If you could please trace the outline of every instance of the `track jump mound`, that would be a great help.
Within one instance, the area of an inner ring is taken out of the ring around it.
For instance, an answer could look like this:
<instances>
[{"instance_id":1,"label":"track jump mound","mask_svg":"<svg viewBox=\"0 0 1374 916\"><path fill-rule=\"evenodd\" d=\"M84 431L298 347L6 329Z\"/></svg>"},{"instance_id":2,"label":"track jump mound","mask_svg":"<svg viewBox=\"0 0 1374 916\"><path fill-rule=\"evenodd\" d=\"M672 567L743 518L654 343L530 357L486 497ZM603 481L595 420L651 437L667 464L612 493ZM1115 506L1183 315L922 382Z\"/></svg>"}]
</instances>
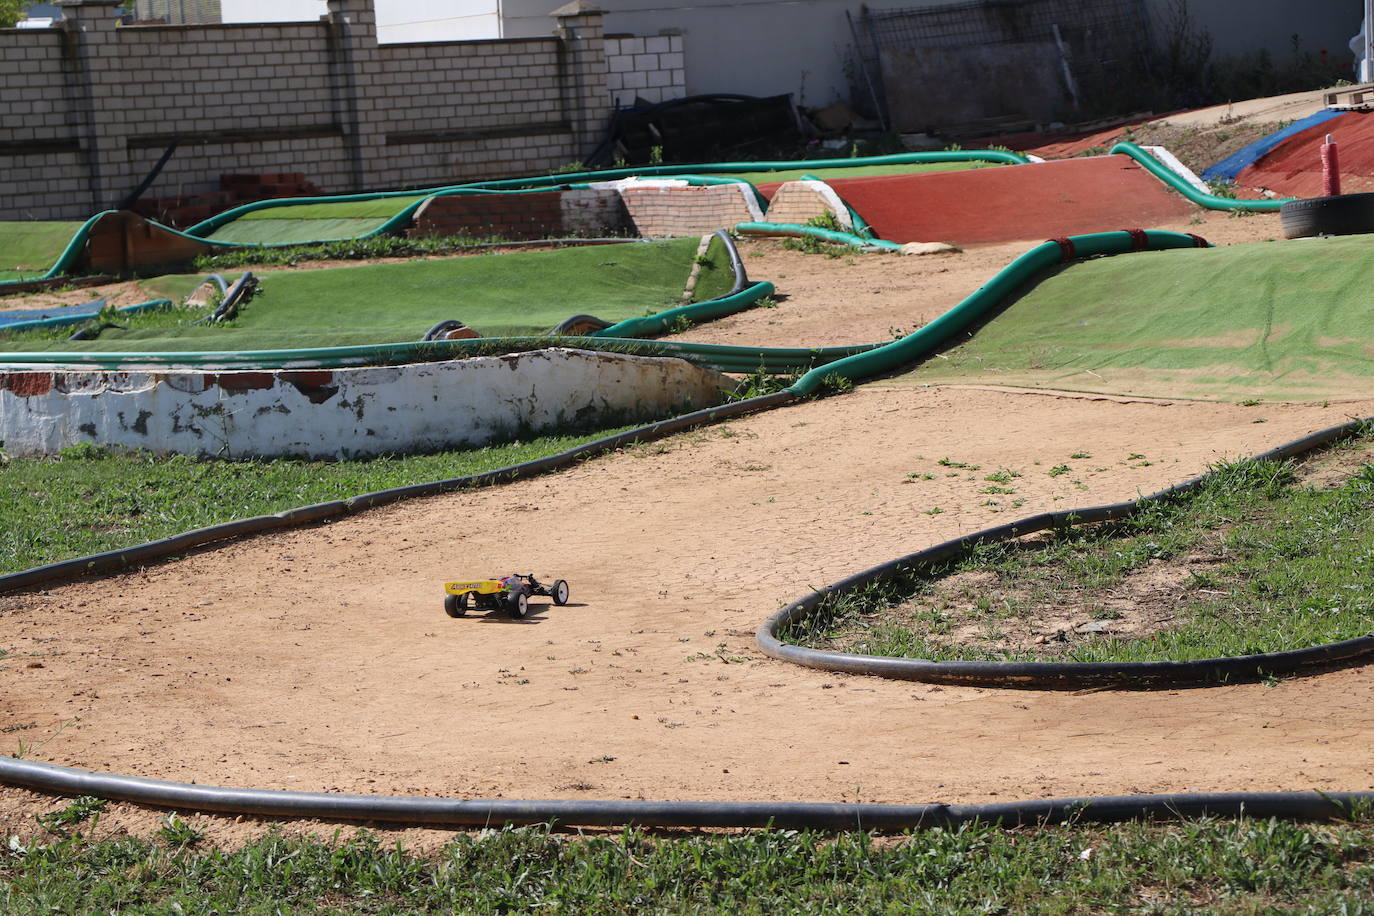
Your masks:
<instances>
[{"instance_id":1,"label":"track jump mound","mask_svg":"<svg viewBox=\"0 0 1374 916\"><path fill-rule=\"evenodd\" d=\"M1315 197L1324 194L1320 148L1329 133L1339 147L1342 190L1348 193L1374 192L1374 117L1368 112L1348 112L1316 124L1292 135L1238 174L1237 183L1246 188L1265 188L1282 196Z\"/></svg>"},{"instance_id":2,"label":"track jump mound","mask_svg":"<svg viewBox=\"0 0 1374 916\"><path fill-rule=\"evenodd\" d=\"M1127 226L1149 227L1175 221L1197 211L1126 156L1119 155L921 175L828 180L837 193L874 228L880 238L898 242L942 240L958 244L987 244L1112 230Z\"/></svg>"},{"instance_id":3,"label":"track jump mound","mask_svg":"<svg viewBox=\"0 0 1374 916\"><path fill-rule=\"evenodd\" d=\"M903 384L977 383L1126 395L1223 401L1308 402L1358 399L1374 395L1374 322L1364 292L1374 283L1374 236L1359 236L1150 252L1077 263L1036 284L966 342L901 378Z\"/></svg>"}]
</instances>

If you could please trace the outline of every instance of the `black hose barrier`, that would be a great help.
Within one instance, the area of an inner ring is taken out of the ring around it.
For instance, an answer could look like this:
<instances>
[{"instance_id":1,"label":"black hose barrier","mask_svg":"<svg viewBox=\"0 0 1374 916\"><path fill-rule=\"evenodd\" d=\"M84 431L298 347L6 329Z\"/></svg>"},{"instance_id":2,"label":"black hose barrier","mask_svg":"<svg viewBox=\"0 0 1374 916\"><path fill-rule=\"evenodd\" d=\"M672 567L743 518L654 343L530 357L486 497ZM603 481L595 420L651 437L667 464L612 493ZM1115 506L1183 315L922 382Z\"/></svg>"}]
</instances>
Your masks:
<instances>
[{"instance_id":1,"label":"black hose barrier","mask_svg":"<svg viewBox=\"0 0 1374 916\"><path fill-rule=\"evenodd\" d=\"M97 773L31 761L0 757L0 782L42 792L66 796L91 796L184 811L460 827L485 827L552 823L562 827L687 827L899 831L976 824L1015 827L1068 823L1107 823L1133 820L1212 816L1278 817L1314 821L1349 818L1355 809L1374 802L1374 792L1248 792L1085 797L974 805L923 804L909 805L842 803L515 800L459 799L406 796L371 796L220 787Z\"/></svg>"},{"instance_id":2,"label":"black hose barrier","mask_svg":"<svg viewBox=\"0 0 1374 916\"><path fill-rule=\"evenodd\" d=\"M742 291L749 283L746 270L741 257L729 233L724 230L715 230L713 234L723 243L734 277L734 283L730 291L720 298L734 295Z\"/></svg>"},{"instance_id":3,"label":"black hose barrier","mask_svg":"<svg viewBox=\"0 0 1374 916\"><path fill-rule=\"evenodd\" d=\"M565 319L549 331L549 335L562 336L584 336L589 333L611 327L613 323L588 314L577 314Z\"/></svg>"},{"instance_id":4,"label":"black hose barrier","mask_svg":"<svg viewBox=\"0 0 1374 916\"><path fill-rule=\"evenodd\" d=\"M441 321L432 326L420 339L423 341L431 341L440 339L450 331L464 329L468 327L464 322L454 319L450 319Z\"/></svg>"},{"instance_id":5,"label":"black hose barrier","mask_svg":"<svg viewBox=\"0 0 1374 916\"><path fill-rule=\"evenodd\" d=\"M254 517L200 528L148 543L54 563L0 576L0 593L71 580L89 573L105 573L177 555L213 542L279 529L305 526L411 498L498 484L554 471L604 451L665 437L685 430L758 411L778 407L798 399L794 393L781 391L680 415L590 442L563 452L484 473L376 491L346 499L296 508L272 515Z\"/></svg>"},{"instance_id":6,"label":"black hose barrier","mask_svg":"<svg viewBox=\"0 0 1374 916\"><path fill-rule=\"evenodd\" d=\"M117 204L116 210L128 210L137 202L153 183L164 168L182 141L178 138L173 138L151 170L133 191Z\"/></svg>"},{"instance_id":7,"label":"black hose barrier","mask_svg":"<svg viewBox=\"0 0 1374 916\"><path fill-rule=\"evenodd\" d=\"M882 582L897 580L962 555L978 545L1006 541L1043 530L1126 518L1141 510L1146 504L1170 499L1202 485L1212 471L1132 501L1045 513L967 535L864 570L790 603L768 618L757 630L756 643L770 657L821 670L934 683L1008 688L1077 689L1088 687L1160 688L1253 679L1346 661L1374 654L1374 635L1291 651L1185 661L1113 662L1024 662L946 661L853 654L813 649L784 643L782 633L813 616L827 599ZM1370 430L1371 419L1364 419L1329 427L1254 456L1253 461L1274 461L1293 457Z\"/></svg>"}]
</instances>

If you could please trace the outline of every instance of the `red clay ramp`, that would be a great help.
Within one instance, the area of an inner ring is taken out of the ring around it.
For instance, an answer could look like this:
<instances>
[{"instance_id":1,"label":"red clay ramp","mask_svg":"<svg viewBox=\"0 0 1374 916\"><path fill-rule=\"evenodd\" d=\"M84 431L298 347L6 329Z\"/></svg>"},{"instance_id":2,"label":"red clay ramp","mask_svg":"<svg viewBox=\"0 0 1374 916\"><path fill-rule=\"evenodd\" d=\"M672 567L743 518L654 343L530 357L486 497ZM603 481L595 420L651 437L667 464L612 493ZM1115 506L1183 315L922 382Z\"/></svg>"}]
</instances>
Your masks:
<instances>
[{"instance_id":1,"label":"red clay ramp","mask_svg":"<svg viewBox=\"0 0 1374 916\"><path fill-rule=\"evenodd\" d=\"M1193 215L1197 210L1126 156L1102 156L1023 165L900 176L828 180L837 193L871 225L881 238L897 242L944 241L959 244L975 244L1046 238L1125 228L1150 228Z\"/></svg>"},{"instance_id":2,"label":"red clay ramp","mask_svg":"<svg viewBox=\"0 0 1374 916\"><path fill-rule=\"evenodd\" d=\"M1343 193L1374 192L1374 112L1348 112L1297 133L1239 173L1236 183L1247 188L1264 188L1286 197L1317 197L1323 194L1320 148L1327 134L1331 134L1338 146Z\"/></svg>"}]
</instances>

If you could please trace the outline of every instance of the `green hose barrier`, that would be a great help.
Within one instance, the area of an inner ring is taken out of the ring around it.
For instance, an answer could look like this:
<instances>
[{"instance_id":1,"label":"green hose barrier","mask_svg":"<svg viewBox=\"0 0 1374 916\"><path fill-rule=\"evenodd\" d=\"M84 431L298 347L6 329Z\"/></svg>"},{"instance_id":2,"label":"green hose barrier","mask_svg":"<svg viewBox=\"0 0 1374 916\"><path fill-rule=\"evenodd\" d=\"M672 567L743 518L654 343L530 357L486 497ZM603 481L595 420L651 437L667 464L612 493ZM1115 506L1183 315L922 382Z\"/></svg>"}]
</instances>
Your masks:
<instances>
[{"instance_id":1,"label":"green hose barrier","mask_svg":"<svg viewBox=\"0 0 1374 916\"><path fill-rule=\"evenodd\" d=\"M674 325L684 320L694 324L726 316L744 310L763 298L772 295L776 290L772 282L762 281L754 283L737 293L711 300L689 304L667 310L651 316L630 318L588 335L594 337L623 338L635 338L671 332Z\"/></svg>"},{"instance_id":2,"label":"green hose barrier","mask_svg":"<svg viewBox=\"0 0 1374 916\"><path fill-rule=\"evenodd\" d=\"M0 328L0 333L45 328L68 326L85 322L97 317L99 313L71 315L9 323ZM171 299L155 299L147 302L118 307L112 311L121 314L133 314L174 306Z\"/></svg>"},{"instance_id":3,"label":"green hose barrier","mask_svg":"<svg viewBox=\"0 0 1374 916\"><path fill-rule=\"evenodd\" d=\"M863 248L875 248L887 251L898 251L903 247L899 243L860 235L847 232L797 224L758 222L738 223L734 228L737 232L748 234L817 238L821 240Z\"/></svg>"},{"instance_id":4,"label":"green hose barrier","mask_svg":"<svg viewBox=\"0 0 1374 916\"><path fill-rule=\"evenodd\" d=\"M721 178L710 173L745 171L791 170L802 168L833 168L891 164L910 164L981 161L1002 164L1027 164L1030 160L1022 154L998 150L967 150L897 154L882 156L792 161L711 163L707 164L666 165L564 173L533 177L490 180L417 190L374 192L305 198L281 199L244 204L189 227L185 232L192 237L201 238L228 222L254 211L276 207L321 203L344 203L420 195L435 196L456 192L515 190L542 190L554 186L586 187L589 182L611 181L631 177L682 177L746 183L743 179Z\"/></svg>"},{"instance_id":5,"label":"green hose barrier","mask_svg":"<svg viewBox=\"0 0 1374 916\"><path fill-rule=\"evenodd\" d=\"M321 348L214 352L20 352L0 354L0 366L75 366L98 369L189 367L248 370L297 369L330 369L453 359L489 353L506 353L550 347L563 347L646 356L675 356L728 372L748 373L761 370L775 375L794 372L863 352L881 345L873 344L815 348L766 348L621 338L558 337L515 337L411 342Z\"/></svg>"},{"instance_id":6,"label":"green hose barrier","mask_svg":"<svg viewBox=\"0 0 1374 916\"><path fill-rule=\"evenodd\" d=\"M1122 141L1110 148L1109 154L1120 154L1127 155L1156 177L1194 203L1207 209L1258 212L1275 212L1280 210L1283 204L1293 198L1254 200L1227 198L1201 192L1142 148L1133 143Z\"/></svg>"},{"instance_id":7,"label":"green hose barrier","mask_svg":"<svg viewBox=\"0 0 1374 916\"><path fill-rule=\"evenodd\" d=\"M891 164L915 164L949 162L986 162L1011 165L1028 164L1031 160L1023 154L999 150L961 150L896 154L880 156L790 161L742 162L677 165L663 165L569 173L540 178L506 179L473 183L468 187L533 187L537 183L555 183L571 181L608 181L628 177L670 177L684 175L702 175L720 172L790 171L799 169L856 167Z\"/></svg>"},{"instance_id":8,"label":"green hose barrier","mask_svg":"<svg viewBox=\"0 0 1374 916\"><path fill-rule=\"evenodd\" d=\"M820 389L827 378L838 376L853 381L881 374L924 358L979 320L989 314L1020 286L1042 272L1068 259L1117 254L1138 250L1161 250L1209 245L1197 236L1164 231L1132 232L1125 230L1072 236L1063 241L1047 241L1021 255L971 295L922 328L889 344L809 371L788 389L800 396L810 396Z\"/></svg>"}]
</instances>

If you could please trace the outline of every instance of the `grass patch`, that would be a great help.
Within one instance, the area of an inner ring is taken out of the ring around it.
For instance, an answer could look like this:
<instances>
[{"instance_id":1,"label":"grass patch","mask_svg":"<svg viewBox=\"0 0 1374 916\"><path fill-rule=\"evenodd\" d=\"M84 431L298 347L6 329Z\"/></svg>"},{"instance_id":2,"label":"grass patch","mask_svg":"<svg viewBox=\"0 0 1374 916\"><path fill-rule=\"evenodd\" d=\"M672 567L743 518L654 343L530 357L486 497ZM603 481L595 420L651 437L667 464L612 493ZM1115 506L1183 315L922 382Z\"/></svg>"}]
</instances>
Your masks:
<instances>
[{"instance_id":1,"label":"grass patch","mask_svg":"<svg viewBox=\"0 0 1374 916\"><path fill-rule=\"evenodd\" d=\"M219 249L196 257L193 265L197 271L208 272L267 266L294 266L305 261L362 260L385 258L414 257L452 253L475 245L503 241L499 238L457 235L416 238L393 236L380 236L314 244L294 245L282 248L262 248L254 246L230 249Z\"/></svg>"},{"instance_id":2,"label":"grass patch","mask_svg":"<svg viewBox=\"0 0 1374 916\"><path fill-rule=\"evenodd\" d=\"M1367 818L1327 825L1301 825L1268 820L1193 820L1163 826L1053 827L1006 831L985 826L933 830L891 840L861 834L761 831L733 836L655 837L633 829L614 837L571 837L536 828L490 830L457 837L434 856L418 856L362 832L347 841L267 837L233 851L202 850L195 834L170 822L156 841L124 837L90 843L77 831L41 844L12 843L0 852L0 908L9 914L100 912L265 913L285 912L498 914L533 911L592 913L938 913L1225 912L1300 911L1370 914L1370 888L1374 883L1374 829Z\"/></svg>"},{"instance_id":3,"label":"grass patch","mask_svg":"<svg viewBox=\"0 0 1374 916\"><path fill-rule=\"evenodd\" d=\"M834 598L789 637L805 645L886 656L949 660L1117 662L1196 659L1293 650L1374 633L1374 465L1363 463L1344 483L1329 487L1305 486L1298 481L1293 464L1243 462L1219 466L1200 489L1175 500L1146 505L1135 517L1123 521L1047 532L1032 539L979 546L961 559L883 586Z\"/></svg>"},{"instance_id":4,"label":"grass patch","mask_svg":"<svg viewBox=\"0 0 1374 916\"><path fill-rule=\"evenodd\" d=\"M288 349L418 341L427 329L443 319L458 318L488 337L542 335L570 315L586 312L613 322L640 315L656 313L679 305L699 240L687 238L670 241L509 253L309 270L269 270L259 273L260 292L240 310L234 322L217 326L180 326L170 333L157 316L117 318L128 330L108 329L93 341L68 342L22 332L0 333L0 350L73 351L175 351ZM703 268L697 298L709 295L732 277L719 247L710 269ZM149 294L189 291L195 281L180 275L170 282L148 281Z\"/></svg>"},{"instance_id":5,"label":"grass patch","mask_svg":"<svg viewBox=\"0 0 1374 916\"><path fill-rule=\"evenodd\" d=\"M1374 337L1374 318L1362 292L1374 284L1373 235L1139 253L1081 261L1037 282L971 338L907 373L898 384L969 382L1215 400L1295 401L1362 397L1374 392L1374 364L1369 347Z\"/></svg>"},{"instance_id":6,"label":"grass patch","mask_svg":"<svg viewBox=\"0 0 1374 916\"><path fill-rule=\"evenodd\" d=\"M70 558L130 546L204 526L352 496L371 491L484 472L559 452L628 427L569 435L551 435L508 444L422 455L333 462L294 460L231 461L133 453L117 453L90 446L71 447L57 459L10 459L0 467L0 572L13 572Z\"/></svg>"},{"instance_id":7,"label":"grass patch","mask_svg":"<svg viewBox=\"0 0 1374 916\"><path fill-rule=\"evenodd\" d=\"M825 180L951 171L985 167L993 167L1000 164L984 162L945 162L941 163L922 163L875 165L847 167L842 166L815 168L783 169L772 171L765 170L733 173L720 173L720 177L740 178L755 185L796 180L806 177L813 177Z\"/></svg>"},{"instance_id":8,"label":"grass patch","mask_svg":"<svg viewBox=\"0 0 1374 916\"><path fill-rule=\"evenodd\" d=\"M0 280L15 280L40 276L50 269L84 223L81 222L45 221L13 221L0 223Z\"/></svg>"}]
</instances>

